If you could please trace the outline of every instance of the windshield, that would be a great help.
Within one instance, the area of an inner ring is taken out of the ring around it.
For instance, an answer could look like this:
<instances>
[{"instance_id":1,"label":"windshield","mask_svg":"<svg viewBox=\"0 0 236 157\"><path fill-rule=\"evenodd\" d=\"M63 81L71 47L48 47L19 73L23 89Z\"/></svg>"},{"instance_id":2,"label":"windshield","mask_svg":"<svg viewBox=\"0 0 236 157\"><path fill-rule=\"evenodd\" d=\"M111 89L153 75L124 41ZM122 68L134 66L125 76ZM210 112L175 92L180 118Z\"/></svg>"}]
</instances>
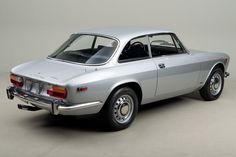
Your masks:
<instances>
[{"instance_id":1,"label":"windshield","mask_svg":"<svg viewBox=\"0 0 236 157\"><path fill-rule=\"evenodd\" d=\"M104 63L111 57L115 50L118 44L116 40L106 37L94 35L76 34L78 35L72 35L70 39L63 44L56 52L49 56L49 57L54 58L80 63L89 64L99 64Z\"/></svg>"}]
</instances>

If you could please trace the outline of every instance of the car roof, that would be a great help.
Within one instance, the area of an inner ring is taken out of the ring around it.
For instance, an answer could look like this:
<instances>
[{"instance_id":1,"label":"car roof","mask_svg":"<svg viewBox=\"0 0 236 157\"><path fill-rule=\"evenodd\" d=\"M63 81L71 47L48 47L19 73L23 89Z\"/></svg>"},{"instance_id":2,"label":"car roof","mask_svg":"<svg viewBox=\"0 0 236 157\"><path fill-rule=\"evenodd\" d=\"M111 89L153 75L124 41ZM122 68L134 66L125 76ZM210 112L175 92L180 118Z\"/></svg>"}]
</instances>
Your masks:
<instances>
[{"instance_id":1,"label":"car roof","mask_svg":"<svg viewBox=\"0 0 236 157\"><path fill-rule=\"evenodd\" d=\"M173 33L170 31L149 27L104 27L102 28L95 28L83 30L81 30L78 34L82 33L91 34L96 34L103 35L107 36L114 37L120 40L123 39L127 39L129 40L136 37L148 34L166 33Z\"/></svg>"}]
</instances>

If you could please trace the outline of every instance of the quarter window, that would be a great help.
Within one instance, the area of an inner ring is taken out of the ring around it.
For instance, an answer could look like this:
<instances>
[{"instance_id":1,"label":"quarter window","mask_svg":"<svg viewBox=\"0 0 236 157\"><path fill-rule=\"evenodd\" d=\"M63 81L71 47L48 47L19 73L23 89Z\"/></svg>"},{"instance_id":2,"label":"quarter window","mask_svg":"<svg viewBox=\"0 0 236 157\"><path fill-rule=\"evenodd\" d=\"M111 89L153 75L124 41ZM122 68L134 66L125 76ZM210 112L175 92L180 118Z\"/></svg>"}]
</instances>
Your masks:
<instances>
[{"instance_id":1,"label":"quarter window","mask_svg":"<svg viewBox=\"0 0 236 157\"><path fill-rule=\"evenodd\" d=\"M173 39L172 38L170 34L160 34L158 35L153 35L149 36L149 38L151 49L152 55L153 57L165 55L170 55L177 54L178 52L175 44Z\"/></svg>"},{"instance_id":2,"label":"quarter window","mask_svg":"<svg viewBox=\"0 0 236 157\"><path fill-rule=\"evenodd\" d=\"M127 43L120 56L119 57L119 62L125 62L129 61L145 59L145 58L149 58L148 44L148 40L147 36L145 36L141 37L135 38L131 40Z\"/></svg>"}]
</instances>

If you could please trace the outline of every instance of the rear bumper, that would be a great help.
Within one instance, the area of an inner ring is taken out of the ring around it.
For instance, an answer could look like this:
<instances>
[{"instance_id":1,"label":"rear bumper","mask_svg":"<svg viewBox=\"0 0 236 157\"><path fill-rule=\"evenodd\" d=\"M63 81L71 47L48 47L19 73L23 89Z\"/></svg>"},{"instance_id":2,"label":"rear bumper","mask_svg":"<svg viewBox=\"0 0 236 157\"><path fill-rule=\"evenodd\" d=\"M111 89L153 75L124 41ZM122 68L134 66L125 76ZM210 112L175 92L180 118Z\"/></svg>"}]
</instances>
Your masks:
<instances>
[{"instance_id":1,"label":"rear bumper","mask_svg":"<svg viewBox=\"0 0 236 157\"><path fill-rule=\"evenodd\" d=\"M38 108L47 110L48 111L55 115L61 114L62 115L84 115L98 113L101 109L103 105L100 101L84 103L80 104L74 104L72 105L67 103L62 100L45 97L26 92L26 91L19 89L15 87L8 87L6 90L8 99L14 99L14 97L16 97L24 102L28 104L30 104Z\"/></svg>"}]
</instances>

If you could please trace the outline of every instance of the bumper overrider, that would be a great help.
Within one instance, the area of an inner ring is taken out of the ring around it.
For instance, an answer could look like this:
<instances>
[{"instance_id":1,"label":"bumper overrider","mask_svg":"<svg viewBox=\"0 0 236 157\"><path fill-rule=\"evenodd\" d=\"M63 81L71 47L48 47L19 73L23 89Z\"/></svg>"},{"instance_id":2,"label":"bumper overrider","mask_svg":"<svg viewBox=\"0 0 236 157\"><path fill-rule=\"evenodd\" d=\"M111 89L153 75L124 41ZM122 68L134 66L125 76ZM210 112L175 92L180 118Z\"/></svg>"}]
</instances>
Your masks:
<instances>
[{"instance_id":1,"label":"bumper overrider","mask_svg":"<svg viewBox=\"0 0 236 157\"><path fill-rule=\"evenodd\" d=\"M16 87L9 86L6 90L8 99L14 99L14 97L16 97L26 103L31 105L24 105L18 104L18 108L24 110L36 111L42 109L44 109L50 112L55 115L61 114L62 115L84 115L98 113L102 107L102 102L98 101L86 103L78 104L69 104L62 100L43 96L30 93Z\"/></svg>"}]
</instances>

